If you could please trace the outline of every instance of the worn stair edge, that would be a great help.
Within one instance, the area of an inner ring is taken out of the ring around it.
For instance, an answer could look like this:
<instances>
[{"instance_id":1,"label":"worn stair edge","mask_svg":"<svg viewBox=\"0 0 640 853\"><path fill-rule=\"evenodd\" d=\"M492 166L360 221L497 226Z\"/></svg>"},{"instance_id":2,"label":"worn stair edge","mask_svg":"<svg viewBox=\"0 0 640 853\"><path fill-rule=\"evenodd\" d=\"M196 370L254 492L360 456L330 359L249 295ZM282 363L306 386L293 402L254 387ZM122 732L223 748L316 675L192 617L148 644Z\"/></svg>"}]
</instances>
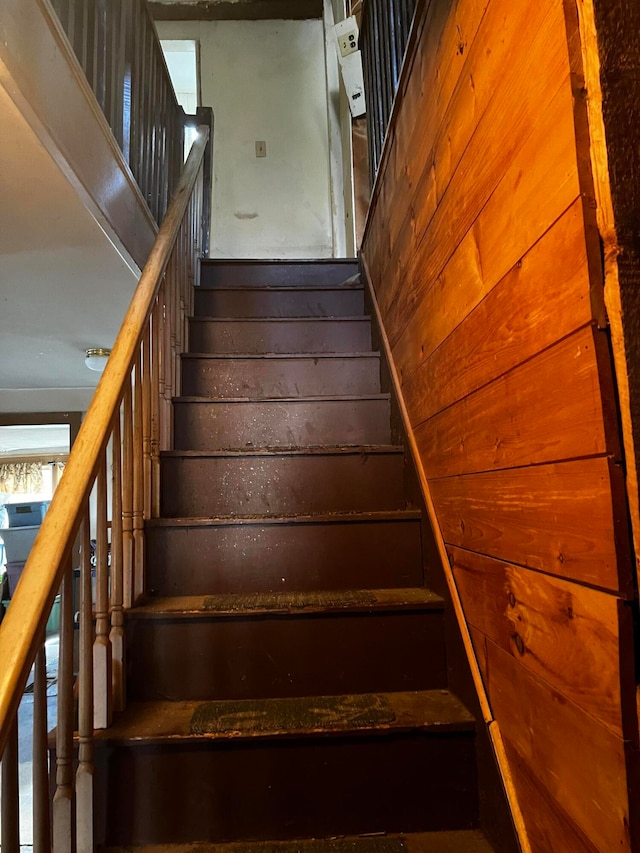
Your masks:
<instances>
[{"instance_id":1,"label":"worn stair edge","mask_svg":"<svg viewBox=\"0 0 640 853\"><path fill-rule=\"evenodd\" d=\"M330 359L336 360L369 358L380 359L380 351L364 351L362 352L324 352L296 353L234 353L188 352L180 354L180 358L185 359L230 360L296 360L305 359L309 360Z\"/></svg>"},{"instance_id":2,"label":"worn stair edge","mask_svg":"<svg viewBox=\"0 0 640 853\"><path fill-rule=\"evenodd\" d=\"M494 853L494 849L480 830L456 830L401 834L378 834L322 838L300 839L289 841L266 841L232 842L224 844L204 843L141 846L134 848L101 848L99 853L380 853L375 842L381 839L396 840L402 845L406 853Z\"/></svg>"},{"instance_id":3,"label":"worn stair edge","mask_svg":"<svg viewBox=\"0 0 640 853\"><path fill-rule=\"evenodd\" d=\"M203 287L197 288L195 292L208 292L212 290L216 292L223 292L227 291L247 293L254 291L261 293L286 293L313 292L318 291L324 294L334 291L340 293L354 291L364 291L364 286L358 281L354 281L347 279L344 283L324 285L319 284L279 285L242 285L226 284L217 286L214 288Z\"/></svg>"},{"instance_id":4,"label":"worn stair edge","mask_svg":"<svg viewBox=\"0 0 640 853\"><path fill-rule=\"evenodd\" d=\"M167 701L131 702L125 711L118 715L110 728L95 732L95 741L144 745L192 742L228 742L233 741L296 740L313 738L367 736L391 737L408 732L419 732L424 735L438 736L443 733L474 733L476 724L474 718L458 698L448 690L436 689L423 691L371 694L385 699L390 705L395 717L393 721L357 727L336 719L334 725L309 728L298 728L289 732L278 729L253 732L228 731L212 734L194 734L191 730L191 722L196 709L205 703L201 701ZM228 700L236 705L246 702L248 708L253 706L252 700ZM325 697L306 697L308 702Z\"/></svg>"},{"instance_id":5,"label":"worn stair edge","mask_svg":"<svg viewBox=\"0 0 640 853\"><path fill-rule=\"evenodd\" d=\"M246 397L220 398L184 396L173 398L173 403L209 404L209 405L237 403L252 404L275 403L280 404L297 403L342 402L381 401L390 401L390 394L380 394L356 395L336 395L283 397L251 398Z\"/></svg>"},{"instance_id":6,"label":"worn stair edge","mask_svg":"<svg viewBox=\"0 0 640 853\"><path fill-rule=\"evenodd\" d=\"M277 316L271 317L234 317L206 316L194 316L189 318L189 323L267 323L300 324L317 323L321 324L336 323L371 323L371 317L367 315L355 315L351 316L339 316L335 317L319 316L281 317Z\"/></svg>"},{"instance_id":7,"label":"worn stair edge","mask_svg":"<svg viewBox=\"0 0 640 853\"><path fill-rule=\"evenodd\" d=\"M275 516L230 516L208 517L160 518L149 519L145 521L145 527L169 528L174 527L197 527L255 525L268 525L283 524L287 525L324 524L351 522L356 523L412 521L419 521L422 516L420 510L414 509L356 513L340 513Z\"/></svg>"},{"instance_id":8,"label":"worn stair edge","mask_svg":"<svg viewBox=\"0 0 640 853\"><path fill-rule=\"evenodd\" d=\"M394 588L365 591L374 597L373 601L358 603L349 600L352 591L331 591L336 600L330 604L314 604L315 592L296 592L297 603L284 606L260 605L260 597L268 601L280 598L285 602L293 596L290 592L235 594L239 603L252 594L256 599L256 606L246 607L224 607L224 603L234 599L234 594L203 596L186 596L160 597L149 599L143 604L127 611L126 619L179 619L231 617L260 618L273 615L304 614L360 613L394 611L443 610L445 600L428 588ZM221 602L221 607L216 607L216 599ZM340 597L344 598L344 602L339 601Z\"/></svg>"},{"instance_id":9,"label":"worn stair edge","mask_svg":"<svg viewBox=\"0 0 640 853\"><path fill-rule=\"evenodd\" d=\"M328 446L285 448L279 447L263 449L227 449L206 451L186 450L168 450L159 452L161 458L222 458L249 457L256 458L277 456L281 457L294 456L330 456L328 457L383 455L404 455L404 448L399 445L337 445L335 446Z\"/></svg>"}]
</instances>

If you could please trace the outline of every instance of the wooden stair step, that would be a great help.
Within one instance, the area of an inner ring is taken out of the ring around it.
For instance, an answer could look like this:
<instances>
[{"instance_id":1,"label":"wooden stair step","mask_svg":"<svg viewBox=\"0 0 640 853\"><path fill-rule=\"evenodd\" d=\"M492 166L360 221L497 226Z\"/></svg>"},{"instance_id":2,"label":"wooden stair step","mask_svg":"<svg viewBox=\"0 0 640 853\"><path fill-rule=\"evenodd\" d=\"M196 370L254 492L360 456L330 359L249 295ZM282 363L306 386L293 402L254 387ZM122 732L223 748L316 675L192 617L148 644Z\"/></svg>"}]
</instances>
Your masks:
<instances>
[{"instance_id":1,"label":"wooden stair step","mask_svg":"<svg viewBox=\"0 0 640 853\"><path fill-rule=\"evenodd\" d=\"M237 354L191 353L181 355L182 395L218 398L236 398L259 399L296 396L361 395L380 393L380 353L365 353L259 354L241 353Z\"/></svg>"},{"instance_id":2,"label":"wooden stair step","mask_svg":"<svg viewBox=\"0 0 640 853\"><path fill-rule=\"evenodd\" d=\"M371 735L387 737L412 731L434 736L454 732L474 733L476 725L475 719L459 699L448 689L391 692L368 695L380 698L390 708L392 716L384 721L358 725L348 711L342 716L337 712L322 724L307 725L293 723L290 729L276 728L254 728L231 729L206 734L194 732L191 725L195 712L203 703L199 701L166 701L130 702L126 710L116 716L111 728L95 732L96 741L138 745L165 744L168 738L171 742L213 742L322 738L327 735ZM228 706L235 709L238 717L242 717L241 704L249 711L256 706L252 699L243 702L229 701ZM313 706L314 699L323 697L306 697L301 708ZM288 700L273 699L274 704L287 705Z\"/></svg>"},{"instance_id":3,"label":"wooden stair step","mask_svg":"<svg viewBox=\"0 0 640 853\"><path fill-rule=\"evenodd\" d=\"M240 842L220 844L160 845L139 847L134 851L129 848L103 848L102 853L495 853L493 848L480 830L399 834L377 834L336 838L300 839L289 841Z\"/></svg>"},{"instance_id":4,"label":"wooden stair step","mask_svg":"<svg viewBox=\"0 0 640 853\"><path fill-rule=\"evenodd\" d=\"M326 286L322 287L303 286L295 288L285 287L244 286L238 287L226 286L213 289L195 288L194 316L223 318L330 317L352 316L362 314L364 310L364 291L361 285L350 284L337 287Z\"/></svg>"},{"instance_id":5,"label":"wooden stair step","mask_svg":"<svg viewBox=\"0 0 640 853\"><path fill-rule=\"evenodd\" d=\"M153 594L166 596L285 590L354 589L401 587L419 587L423 585L423 571L421 551L421 515L416 509L390 512L346 513L281 517L152 519L145 524L148 590Z\"/></svg>"},{"instance_id":6,"label":"wooden stair step","mask_svg":"<svg viewBox=\"0 0 640 853\"><path fill-rule=\"evenodd\" d=\"M352 613L393 610L442 610L444 602L441 596L426 588L389 588L391 589L277 592L233 593L208 596L184 596L154 597L127 612L127 617L139 619L212 617L217 616L255 616L310 613L339 613L347 610Z\"/></svg>"},{"instance_id":7,"label":"wooden stair step","mask_svg":"<svg viewBox=\"0 0 640 853\"><path fill-rule=\"evenodd\" d=\"M189 319L189 336L190 352L231 353L305 353L362 352L371 350L371 319L365 316L335 318L219 319L212 317L197 317Z\"/></svg>"},{"instance_id":8,"label":"wooden stair step","mask_svg":"<svg viewBox=\"0 0 640 853\"><path fill-rule=\"evenodd\" d=\"M222 286L264 286L295 287L308 285L333 287L358 274L359 268L357 259L279 260L230 260L202 259L201 264L200 287L204 289Z\"/></svg>"},{"instance_id":9,"label":"wooden stair step","mask_svg":"<svg viewBox=\"0 0 640 853\"><path fill-rule=\"evenodd\" d=\"M280 515L359 511L384 511L404 508L404 452L402 446L366 446L260 451L222 451L214 454L197 451L172 451L161 454L161 513L163 517L237 515Z\"/></svg>"},{"instance_id":10,"label":"wooden stair step","mask_svg":"<svg viewBox=\"0 0 640 853\"><path fill-rule=\"evenodd\" d=\"M313 724L284 731L229 731L217 734L193 734L191 722L199 702L132 703L109 730L97 734L95 745L96 830L98 844L122 845L211 841L280 839L377 832L471 829L478 825L473 718L451 692L441 691L382 694L394 714L388 721L356 726L352 714L340 722L337 714L330 724Z\"/></svg>"},{"instance_id":11,"label":"wooden stair step","mask_svg":"<svg viewBox=\"0 0 640 853\"><path fill-rule=\"evenodd\" d=\"M239 594L151 599L146 605L127 611L126 624L128 656L128 695L135 699L238 699L342 694L346 692L399 691L441 688L447 684L442 599L426 589L403 589Z\"/></svg>"},{"instance_id":12,"label":"wooden stair step","mask_svg":"<svg viewBox=\"0 0 640 853\"><path fill-rule=\"evenodd\" d=\"M174 449L205 450L280 447L336 446L341 445L390 444L390 399L388 393L367 396L303 397L250 401L243 399L226 399L212 400L207 398L183 397L174 399Z\"/></svg>"}]
</instances>

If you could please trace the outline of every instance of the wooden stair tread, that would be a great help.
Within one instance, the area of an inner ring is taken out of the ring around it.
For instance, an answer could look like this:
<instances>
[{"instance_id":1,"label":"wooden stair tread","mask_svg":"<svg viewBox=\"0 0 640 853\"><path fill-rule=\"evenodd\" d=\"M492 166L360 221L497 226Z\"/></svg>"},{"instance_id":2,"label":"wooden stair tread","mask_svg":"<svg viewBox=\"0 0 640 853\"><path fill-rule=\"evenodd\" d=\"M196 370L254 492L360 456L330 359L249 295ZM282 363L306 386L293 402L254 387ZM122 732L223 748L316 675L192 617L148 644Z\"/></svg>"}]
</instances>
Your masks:
<instances>
[{"instance_id":1,"label":"wooden stair tread","mask_svg":"<svg viewBox=\"0 0 640 853\"><path fill-rule=\"evenodd\" d=\"M404 448L399 445L346 445L342 446L323 446L298 448L244 449L231 449L204 451L180 450L168 450L159 452L162 458L221 458L279 456L283 457L296 456L359 456L389 454L398 455L404 455Z\"/></svg>"},{"instance_id":2,"label":"wooden stair tread","mask_svg":"<svg viewBox=\"0 0 640 853\"><path fill-rule=\"evenodd\" d=\"M342 402L372 400L390 400L390 394L381 393L379 394L349 395L335 395L313 396L252 398L248 397L222 398L198 397L173 397L173 403L210 404L250 403L250 404L273 403L278 404L332 402L337 401Z\"/></svg>"},{"instance_id":3,"label":"wooden stair tread","mask_svg":"<svg viewBox=\"0 0 640 853\"><path fill-rule=\"evenodd\" d=\"M225 741L323 737L330 735L391 735L409 731L417 731L436 735L442 732L472 732L476 729L474 718L456 696L446 689L424 691L369 694L388 703L395 718L387 722L355 727L349 720L345 723L336 717L330 726L298 727L289 732L280 729L238 732L231 731L215 734L193 734L191 727L192 718L197 709L208 702L198 701L167 701L131 702L125 711L118 715L110 729L95 732L96 740L147 744L171 741ZM236 706L245 703L248 710L254 706L253 700L228 700ZM272 703L289 702L289 699L272 699ZM307 697L305 702L313 702L314 698L327 697Z\"/></svg>"},{"instance_id":4,"label":"wooden stair tread","mask_svg":"<svg viewBox=\"0 0 640 853\"><path fill-rule=\"evenodd\" d=\"M227 291L247 293L254 291L262 293L280 293L287 294L293 292L308 292L319 291L326 293L333 291L342 292L356 290L364 291L364 287L361 283L347 279L344 283L327 285L303 284L297 285L293 287L284 285L242 285L226 284L216 286L215 292L223 292ZM203 288L202 293L210 289Z\"/></svg>"},{"instance_id":5,"label":"wooden stair tread","mask_svg":"<svg viewBox=\"0 0 640 853\"><path fill-rule=\"evenodd\" d=\"M371 317L366 315L338 316L334 317L322 316L304 315L297 317L282 317L278 316L268 317L243 317L195 316L189 318L189 322L194 323L283 323L287 324L298 323L363 323L371 324Z\"/></svg>"},{"instance_id":6,"label":"wooden stair tread","mask_svg":"<svg viewBox=\"0 0 640 853\"><path fill-rule=\"evenodd\" d=\"M259 841L212 844L199 843L193 844L154 845L131 848L101 848L101 853L380 853L382 847L380 839L399 842L398 849L411 853L493 853L493 848L480 830L462 830L460 831L428 832L397 835L348 836L339 838L317 839L302 839L294 841Z\"/></svg>"},{"instance_id":7,"label":"wooden stair tread","mask_svg":"<svg viewBox=\"0 0 640 853\"><path fill-rule=\"evenodd\" d=\"M358 523L379 522L415 521L421 519L421 512L416 509L369 512L354 512L306 515L270 516L228 516L212 517L158 518L146 520L145 527L201 527L235 525L318 524L326 524L350 522Z\"/></svg>"},{"instance_id":8,"label":"wooden stair tread","mask_svg":"<svg viewBox=\"0 0 640 853\"><path fill-rule=\"evenodd\" d=\"M312 591L216 595L208 596L178 596L153 598L142 605L127 611L127 618L181 618L231 616L257 616L311 613L362 612L393 610L441 610L445 601L431 590L418 588L401 589L392 588L362 591L370 596L368 600L358 601L358 591L342 590L330 591L328 603L321 603L318 593Z\"/></svg>"},{"instance_id":9,"label":"wooden stair tread","mask_svg":"<svg viewBox=\"0 0 640 853\"><path fill-rule=\"evenodd\" d=\"M228 353L194 352L182 353L180 357L184 359L236 360L250 359L255 360L269 360L306 359L310 360L329 359L339 360L344 359L371 358L380 359L380 351L363 351L361 352L314 352L306 353L302 352L280 353Z\"/></svg>"}]
</instances>

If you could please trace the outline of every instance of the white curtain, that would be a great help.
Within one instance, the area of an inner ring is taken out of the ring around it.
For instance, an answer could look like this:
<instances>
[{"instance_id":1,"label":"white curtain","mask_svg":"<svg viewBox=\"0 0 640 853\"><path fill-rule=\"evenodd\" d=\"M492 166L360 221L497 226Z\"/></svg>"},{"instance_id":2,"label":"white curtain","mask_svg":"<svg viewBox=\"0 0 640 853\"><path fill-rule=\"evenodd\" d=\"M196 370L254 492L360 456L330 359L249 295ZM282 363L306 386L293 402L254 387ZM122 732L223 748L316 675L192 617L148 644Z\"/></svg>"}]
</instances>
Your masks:
<instances>
[{"instance_id":1,"label":"white curtain","mask_svg":"<svg viewBox=\"0 0 640 853\"><path fill-rule=\"evenodd\" d=\"M43 484L42 467L40 463L8 463L0 464L0 493L9 494L23 493L31 494L40 492Z\"/></svg>"}]
</instances>

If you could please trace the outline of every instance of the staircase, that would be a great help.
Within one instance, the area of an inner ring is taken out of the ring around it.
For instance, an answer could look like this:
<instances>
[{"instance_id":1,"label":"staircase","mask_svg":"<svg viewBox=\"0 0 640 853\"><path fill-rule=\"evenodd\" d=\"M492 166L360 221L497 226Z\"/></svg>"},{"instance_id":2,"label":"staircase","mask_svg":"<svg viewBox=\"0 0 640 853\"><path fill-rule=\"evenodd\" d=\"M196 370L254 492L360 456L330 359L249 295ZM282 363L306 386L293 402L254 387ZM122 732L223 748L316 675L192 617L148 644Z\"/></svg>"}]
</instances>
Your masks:
<instances>
[{"instance_id":1,"label":"staircase","mask_svg":"<svg viewBox=\"0 0 640 853\"><path fill-rule=\"evenodd\" d=\"M372 332L354 262L204 262L189 332L190 351L182 356L182 396L174 402L174 450L162 455L162 516L146 525L148 600L127 614L128 708L96 741L97 833L99 845L111 847L235 842L234 850L333 853L397 853L401 850L478 853L491 850L479 832L473 717L447 687L443 599L424 586L421 513L407 501L405 451L392 439L390 397L380 392L380 354L372 351Z\"/></svg>"}]
</instances>

